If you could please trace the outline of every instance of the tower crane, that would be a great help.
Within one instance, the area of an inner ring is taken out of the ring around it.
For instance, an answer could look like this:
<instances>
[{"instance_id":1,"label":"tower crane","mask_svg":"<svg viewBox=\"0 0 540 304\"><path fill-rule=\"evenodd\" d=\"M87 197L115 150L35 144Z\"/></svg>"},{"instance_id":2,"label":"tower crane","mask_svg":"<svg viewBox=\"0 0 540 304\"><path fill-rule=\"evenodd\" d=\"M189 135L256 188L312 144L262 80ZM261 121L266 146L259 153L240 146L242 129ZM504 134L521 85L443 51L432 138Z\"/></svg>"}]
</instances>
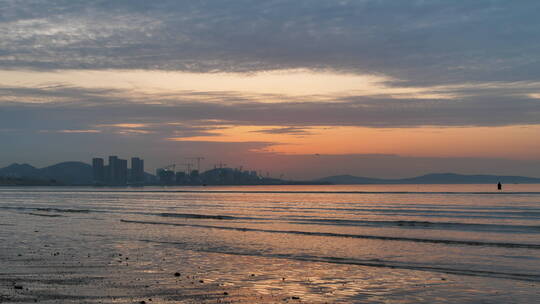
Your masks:
<instances>
[{"instance_id":1,"label":"tower crane","mask_svg":"<svg viewBox=\"0 0 540 304\"><path fill-rule=\"evenodd\" d=\"M186 163L182 165L185 166L187 170L186 174L189 174L187 175L191 174L192 169L191 171L191 169L193 165L192 163Z\"/></svg>"},{"instance_id":2,"label":"tower crane","mask_svg":"<svg viewBox=\"0 0 540 304\"><path fill-rule=\"evenodd\" d=\"M167 171L173 171L174 173L176 166L176 164L172 164L165 166L161 168L159 168L159 169Z\"/></svg>"},{"instance_id":3,"label":"tower crane","mask_svg":"<svg viewBox=\"0 0 540 304\"><path fill-rule=\"evenodd\" d=\"M200 174L201 167L200 169L201 160L203 160L206 158L202 157L186 157L186 159L196 160L197 162L197 169L199 172Z\"/></svg>"},{"instance_id":4,"label":"tower crane","mask_svg":"<svg viewBox=\"0 0 540 304\"><path fill-rule=\"evenodd\" d=\"M221 162L218 164L214 165L214 169L216 169L218 167L221 169L227 166L227 164Z\"/></svg>"}]
</instances>

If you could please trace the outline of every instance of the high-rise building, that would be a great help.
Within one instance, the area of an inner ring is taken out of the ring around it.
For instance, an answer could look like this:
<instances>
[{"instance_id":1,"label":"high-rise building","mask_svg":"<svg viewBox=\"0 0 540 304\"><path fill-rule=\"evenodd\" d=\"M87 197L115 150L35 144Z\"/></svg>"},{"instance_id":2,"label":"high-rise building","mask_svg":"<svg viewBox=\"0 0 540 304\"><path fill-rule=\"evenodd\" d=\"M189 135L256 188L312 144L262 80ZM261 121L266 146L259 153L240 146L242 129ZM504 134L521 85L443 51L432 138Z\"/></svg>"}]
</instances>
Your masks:
<instances>
[{"instance_id":1,"label":"high-rise building","mask_svg":"<svg viewBox=\"0 0 540 304\"><path fill-rule=\"evenodd\" d=\"M94 184L104 184L105 182L105 169L104 162L103 158L93 158L92 162L93 172L93 180Z\"/></svg>"},{"instance_id":2,"label":"high-rise building","mask_svg":"<svg viewBox=\"0 0 540 304\"><path fill-rule=\"evenodd\" d=\"M107 173L107 183L113 185L123 185L127 184L127 160L121 159L116 156L109 156L109 161Z\"/></svg>"},{"instance_id":3,"label":"high-rise building","mask_svg":"<svg viewBox=\"0 0 540 304\"><path fill-rule=\"evenodd\" d=\"M103 158L92 158L93 176L94 184L110 185L114 185L118 186L127 185L128 181L137 184L143 184L145 180L144 167L144 161L136 156L131 159L131 174L128 174L130 170L128 170L128 161L125 159L121 159L116 156L109 156L108 161L108 165L105 166Z\"/></svg>"},{"instance_id":4,"label":"high-rise building","mask_svg":"<svg viewBox=\"0 0 540 304\"><path fill-rule=\"evenodd\" d=\"M110 184L117 184L118 176L118 157L116 156L109 156L108 166L107 175L107 183Z\"/></svg>"},{"instance_id":5,"label":"high-rise building","mask_svg":"<svg viewBox=\"0 0 540 304\"><path fill-rule=\"evenodd\" d=\"M127 160L123 159L118 159L117 183L115 184L120 185L126 185L127 183L127 175L128 169Z\"/></svg>"},{"instance_id":6,"label":"high-rise building","mask_svg":"<svg viewBox=\"0 0 540 304\"><path fill-rule=\"evenodd\" d=\"M144 170L144 160L141 159L137 157L133 157L132 159L131 157L131 177L130 179L132 183L142 183L145 181Z\"/></svg>"}]
</instances>

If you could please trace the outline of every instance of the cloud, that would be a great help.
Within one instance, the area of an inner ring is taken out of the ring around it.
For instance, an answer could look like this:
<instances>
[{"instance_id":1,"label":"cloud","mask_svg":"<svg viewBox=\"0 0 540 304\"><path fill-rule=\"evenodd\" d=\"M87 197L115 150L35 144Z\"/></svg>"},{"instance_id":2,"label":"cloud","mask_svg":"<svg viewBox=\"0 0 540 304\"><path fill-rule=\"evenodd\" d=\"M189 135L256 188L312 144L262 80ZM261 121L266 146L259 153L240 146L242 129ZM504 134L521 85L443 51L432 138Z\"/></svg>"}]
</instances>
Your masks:
<instances>
[{"instance_id":1,"label":"cloud","mask_svg":"<svg viewBox=\"0 0 540 304\"><path fill-rule=\"evenodd\" d=\"M180 91L175 96L147 95L139 95L129 90L91 89L57 86L44 88L0 87L0 91L5 97L0 107L0 129L12 129L41 130L45 129L76 130L97 129L115 131L119 129L141 130L168 137L189 136L214 135L212 131L225 125L284 126L284 129L270 129L261 131L268 133L298 133L312 126L408 127L435 126L500 126L537 124L540 120L540 100L529 96L497 89L476 95L463 94L469 89L458 88L463 96L449 99L418 99L387 96L325 96L324 100L310 101L309 96L286 102L259 102L259 98L239 93L230 92L220 100L215 100L215 92L208 93L208 101L204 92L198 92L195 99L190 91L183 95ZM43 95L54 102L28 103L24 101Z\"/></svg>"},{"instance_id":2,"label":"cloud","mask_svg":"<svg viewBox=\"0 0 540 304\"><path fill-rule=\"evenodd\" d=\"M65 1L27 1L3 0L0 22L0 65L5 68L56 69L152 69L215 72L249 72L265 70L299 68L336 70L364 74L382 74L390 76L403 85L463 83L471 82L540 80L540 41L534 38L540 34L540 23L536 13L540 8L540 2L532 0L516 3L509 1L413 1L371 0L355 1L309 0L285 1L281 0L187 1Z\"/></svg>"},{"instance_id":3,"label":"cloud","mask_svg":"<svg viewBox=\"0 0 540 304\"><path fill-rule=\"evenodd\" d=\"M309 130L309 128L295 127L283 127L281 128L274 128L258 130L251 131L249 132L268 134L280 134L299 135L307 135L312 133Z\"/></svg>"},{"instance_id":4,"label":"cloud","mask_svg":"<svg viewBox=\"0 0 540 304\"><path fill-rule=\"evenodd\" d=\"M70 129L68 130L58 130L55 132L60 133L69 133L67 134L76 133L80 133L84 134L85 133L99 133L102 131L93 129L81 130L74 130ZM41 134L42 133L50 132L48 130L40 130Z\"/></svg>"}]
</instances>

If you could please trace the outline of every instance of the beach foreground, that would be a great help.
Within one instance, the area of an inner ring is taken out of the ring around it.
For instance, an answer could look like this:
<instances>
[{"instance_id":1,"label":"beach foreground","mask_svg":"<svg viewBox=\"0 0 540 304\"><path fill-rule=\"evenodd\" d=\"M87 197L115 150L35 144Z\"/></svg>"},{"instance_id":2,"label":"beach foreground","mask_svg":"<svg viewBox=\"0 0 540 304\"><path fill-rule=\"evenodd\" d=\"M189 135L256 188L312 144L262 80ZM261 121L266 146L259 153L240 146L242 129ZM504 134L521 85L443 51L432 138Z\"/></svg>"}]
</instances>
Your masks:
<instances>
[{"instance_id":1,"label":"beach foreground","mask_svg":"<svg viewBox=\"0 0 540 304\"><path fill-rule=\"evenodd\" d=\"M2 250L0 281L0 303L144 303L219 303L377 303L381 302L408 303L447 301L480 302L484 299L491 299L501 303L516 302L515 294L521 290L524 300L535 295L527 293L540 285L536 283L500 280L489 283L482 279L435 273L357 266L347 266L312 262L292 261L256 257L230 256L219 254L198 254L193 252L178 250L165 251L157 246L149 246L143 243L117 242L115 247L98 250L80 250L75 247L60 247L52 241L51 244L19 246L9 250ZM513 288L513 295L503 292L505 288ZM34 232L38 239L41 232Z\"/></svg>"},{"instance_id":2,"label":"beach foreground","mask_svg":"<svg viewBox=\"0 0 540 304\"><path fill-rule=\"evenodd\" d=\"M0 225L0 303L320 303L530 303L540 297L537 242L539 235L517 231L522 226L514 225L514 240L496 240L500 235L482 235L496 245L469 245L460 231L456 233L466 242L460 245L417 242L389 240L362 238L370 230L360 231L349 222L345 227L305 227L299 235L299 224L265 223L262 214L238 207L239 197L247 196L251 209L257 200L252 194L221 194L53 192L23 192L18 191L1 191ZM212 207L218 218L200 209L204 203L236 205L227 212L217 206ZM426 221L423 226L398 228L410 230L408 236L425 233ZM291 193L271 198L291 202ZM509 241L525 246L521 248L504 247ZM344 229L360 237L338 237L344 235ZM395 235L405 236L405 231L389 230ZM523 263L505 265L507 259ZM309 208L322 206L311 202ZM144 209L136 207L144 200ZM507 256L500 261L496 260L499 255ZM378 227L377 231L384 235L384 229ZM325 199L317 196L309 200Z\"/></svg>"}]
</instances>

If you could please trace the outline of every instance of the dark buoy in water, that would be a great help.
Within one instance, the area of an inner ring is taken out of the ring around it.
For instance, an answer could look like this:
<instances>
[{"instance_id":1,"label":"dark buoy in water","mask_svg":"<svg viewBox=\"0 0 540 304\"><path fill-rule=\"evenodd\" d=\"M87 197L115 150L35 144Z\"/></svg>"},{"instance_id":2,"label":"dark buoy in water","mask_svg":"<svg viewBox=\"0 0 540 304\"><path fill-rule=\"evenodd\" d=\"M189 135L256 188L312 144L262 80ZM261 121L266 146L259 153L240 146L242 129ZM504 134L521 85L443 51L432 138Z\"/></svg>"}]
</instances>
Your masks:
<instances>
[{"instance_id":1,"label":"dark buoy in water","mask_svg":"<svg viewBox=\"0 0 540 304\"><path fill-rule=\"evenodd\" d=\"M501 182L498 182L497 186L498 190L502 190L502 186Z\"/></svg>"}]
</instances>

